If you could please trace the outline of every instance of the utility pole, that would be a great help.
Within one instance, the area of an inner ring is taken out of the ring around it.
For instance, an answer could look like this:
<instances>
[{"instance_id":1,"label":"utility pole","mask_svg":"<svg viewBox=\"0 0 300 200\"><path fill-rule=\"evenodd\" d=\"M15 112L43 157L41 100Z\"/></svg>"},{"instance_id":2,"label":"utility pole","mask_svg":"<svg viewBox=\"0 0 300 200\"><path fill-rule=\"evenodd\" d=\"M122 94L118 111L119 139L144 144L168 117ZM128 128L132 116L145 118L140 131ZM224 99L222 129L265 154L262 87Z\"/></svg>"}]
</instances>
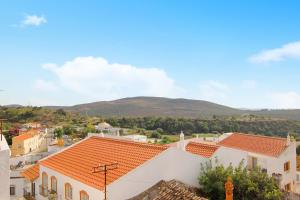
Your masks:
<instances>
[{"instance_id":1,"label":"utility pole","mask_svg":"<svg viewBox=\"0 0 300 200\"><path fill-rule=\"evenodd\" d=\"M3 128L3 121L6 121L8 119L0 119L0 128L1 134L0 132L1 136L1 140L2 142Z\"/></svg>"},{"instance_id":2,"label":"utility pole","mask_svg":"<svg viewBox=\"0 0 300 200\"><path fill-rule=\"evenodd\" d=\"M118 168L118 164L116 161L115 163L105 164L100 164L96 167L93 167L93 173L99 173L104 172L104 200L107 200L107 187L106 189L107 181L107 172L111 170L117 169Z\"/></svg>"}]
</instances>

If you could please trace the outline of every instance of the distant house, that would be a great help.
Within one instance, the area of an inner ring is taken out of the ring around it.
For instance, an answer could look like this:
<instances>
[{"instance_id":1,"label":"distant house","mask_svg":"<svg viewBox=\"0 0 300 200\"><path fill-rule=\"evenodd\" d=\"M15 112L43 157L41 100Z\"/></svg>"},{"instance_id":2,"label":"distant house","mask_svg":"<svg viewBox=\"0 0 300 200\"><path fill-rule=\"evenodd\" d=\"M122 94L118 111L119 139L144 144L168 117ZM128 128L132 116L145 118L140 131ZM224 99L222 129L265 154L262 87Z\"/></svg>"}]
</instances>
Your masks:
<instances>
[{"instance_id":1,"label":"distant house","mask_svg":"<svg viewBox=\"0 0 300 200\"><path fill-rule=\"evenodd\" d=\"M40 161L38 166L32 171L25 171L24 175L35 189L39 188L36 198L38 200L46 200L52 195L59 199L85 200L104 199L104 172L93 173L93 168L97 166L99 170L104 170L103 165L108 164L112 164L117 167L107 172L107 198L111 200L121 200L131 198L143 192L157 183L162 180L167 181L174 179L189 185L196 187L198 186L198 178L201 168L201 163L207 163L208 159L182 150L177 148L131 141L124 139L118 139L95 136L91 136L67 148L62 151ZM27 191L34 190L32 188Z\"/></svg>"},{"instance_id":2,"label":"distant house","mask_svg":"<svg viewBox=\"0 0 300 200\"><path fill-rule=\"evenodd\" d=\"M137 142L147 142L147 136L143 135L139 135L135 134L133 135L129 135L123 136L123 137L131 140Z\"/></svg>"},{"instance_id":3,"label":"distant house","mask_svg":"<svg viewBox=\"0 0 300 200\"><path fill-rule=\"evenodd\" d=\"M289 136L286 138L270 137L258 135L235 133L228 133L221 136L219 142L207 144L199 142L188 142L186 145L186 150L194 154L211 159L214 164L222 164L226 166L232 165L237 167L242 160L245 166L250 170L258 165L261 169L269 175L274 177L278 182L280 187L288 191L295 191L295 185L297 176L296 169L296 143L290 140Z\"/></svg>"},{"instance_id":4,"label":"distant house","mask_svg":"<svg viewBox=\"0 0 300 200\"><path fill-rule=\"evenodd\" d=\"M120 128L116 128L112 126L109 123L103 122L95 126L95 128L97 131L106 133L112 135L118 135L120 130Z\"/></svg>"},{"instance_id":5,"label":"distant house","mask_svg":"<svg viewBox=\"0 0 300 200\"><path fill-rule=\"evenodd\" d=\"M41 145L42 139L40 132L38 129L31 129L27 131L22 133L18 136L13 137L12 140L12 146L11 150L12 152L12 156L24 155L33 151L37 149Z\"/></svg>"},{"instance_id":6,"label":"distant house","mask_svg":"<svg viewBox=\"0 0 300 200\"><path fill-rule=\"evenodd\" d=\"M28 129L33 128L37 129L35 128L41 128L41 124L36 122L29 122L31 123L26 123L22 125L23 127Z\"/></svg>"}]
</instances>

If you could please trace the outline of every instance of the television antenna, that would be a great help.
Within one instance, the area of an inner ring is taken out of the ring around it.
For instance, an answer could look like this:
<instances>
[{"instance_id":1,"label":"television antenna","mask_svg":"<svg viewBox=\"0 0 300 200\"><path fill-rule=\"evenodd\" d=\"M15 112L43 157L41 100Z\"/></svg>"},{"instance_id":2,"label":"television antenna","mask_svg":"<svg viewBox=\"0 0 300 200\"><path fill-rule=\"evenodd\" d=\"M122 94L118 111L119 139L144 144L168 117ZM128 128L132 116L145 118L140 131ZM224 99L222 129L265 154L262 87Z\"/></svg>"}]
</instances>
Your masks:
<instances>
[{"instance_id":1,"label":"television antenna","mask_svg":"<svg viewBox=\"0 0 300 200\"><path fill-rule=\"evenodd\" d=\"M104 200L107 200L107 172L113 170L117 169L118 167L118 163L116 162L108 164L100 164L96 167L93 167L93 173L104 173Z\"/></svg>"}]
</instances>

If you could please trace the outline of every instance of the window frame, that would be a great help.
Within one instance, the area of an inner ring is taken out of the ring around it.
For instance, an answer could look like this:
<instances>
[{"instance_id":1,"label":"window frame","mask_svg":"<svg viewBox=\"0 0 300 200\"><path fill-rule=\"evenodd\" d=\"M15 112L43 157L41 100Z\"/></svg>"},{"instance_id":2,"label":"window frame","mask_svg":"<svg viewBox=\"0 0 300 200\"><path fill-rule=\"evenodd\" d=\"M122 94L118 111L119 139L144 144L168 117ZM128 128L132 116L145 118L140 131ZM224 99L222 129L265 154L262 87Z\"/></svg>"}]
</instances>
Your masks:
<instances>
[{"instance_id":1,"label":"window frame","mask_svg":"<svg viewBox=\"0 0 300 200\"><path fill-rule=\"evenodd\" d=\"M291 167L290 162L291 161L288 161L284 163L284 172L289 172L290 170L290 165Z\"/></svg>"},{"instance_id":2,"label":"window frame","mask_svg":"<svg viewBox=\"0 0 300 200\"><path fill-rule=\"evenodd\" d=\"M16 186L14 185L10 185L10 196L15 196L16 194ZM11 191L12 191L12 187L14 192L13 195Z\"/></svg>"},{"instance_id":3,"label":"window frame","mask_svg":"<svg viewBox=\"0 0 300 200\"><path fill-rule=\"evenodd\" d=\"M55 191L57 194L57 178L55 176L51 176L50 180L51 184L51 188L50 186L51 190L51 191ZM53 188L53 182L55 179L55 188Z\"/></svg>"},{"instance_id":4,"label":"window frame","mask_svg":"<svg viewBox=\"0 0 300 200\"><path fill-rule=\"evenodd\" d=\"M65 199L68 200L72 200L73 198L73 189L71 184L69 183L65 183ZM70 197L69 195L69 192L66 191L70 191L69 190L71 191L70 193ZM67 190L68 187L70 189Z\"/></svg>"},{"instance_id":5,"label":"window frame","mask_svg":"<svg viewBox=\"0 0 300 200\"><path fill-rule=\"evenodd\" d=\"M89 200L89 195L88 194L85 190L81 190L80 193L80 200L86 200L84 199L83 199L83 195L86 195L87 199L88 200Z\"/></svg>"}]
</instances>

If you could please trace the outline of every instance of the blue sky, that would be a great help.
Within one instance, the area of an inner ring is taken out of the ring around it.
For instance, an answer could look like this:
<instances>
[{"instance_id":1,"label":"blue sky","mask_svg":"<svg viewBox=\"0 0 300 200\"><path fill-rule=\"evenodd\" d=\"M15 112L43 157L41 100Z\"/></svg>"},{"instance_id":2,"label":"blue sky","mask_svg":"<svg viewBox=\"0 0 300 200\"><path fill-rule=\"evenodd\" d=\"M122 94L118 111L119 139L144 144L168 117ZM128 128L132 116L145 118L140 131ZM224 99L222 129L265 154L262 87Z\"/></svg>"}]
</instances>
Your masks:
<instances>
[{"instance_id":1,"label":"blue sky","mask_svg":"<svg viewBox=\"0 0 300 200\"><path fill-rule=\"evenodd\" d=\"M0 68L1 72L0 87L0 104L47 105L70 105L95 101L108 100L131 96L159 96L201 99L240 108L300 108L300 86L299 82L300 70L300 11L300 3L296 1L179 1L113 1L81 1L25 0L2 1L0 8Z\"/></svg>"}]
</instances>

